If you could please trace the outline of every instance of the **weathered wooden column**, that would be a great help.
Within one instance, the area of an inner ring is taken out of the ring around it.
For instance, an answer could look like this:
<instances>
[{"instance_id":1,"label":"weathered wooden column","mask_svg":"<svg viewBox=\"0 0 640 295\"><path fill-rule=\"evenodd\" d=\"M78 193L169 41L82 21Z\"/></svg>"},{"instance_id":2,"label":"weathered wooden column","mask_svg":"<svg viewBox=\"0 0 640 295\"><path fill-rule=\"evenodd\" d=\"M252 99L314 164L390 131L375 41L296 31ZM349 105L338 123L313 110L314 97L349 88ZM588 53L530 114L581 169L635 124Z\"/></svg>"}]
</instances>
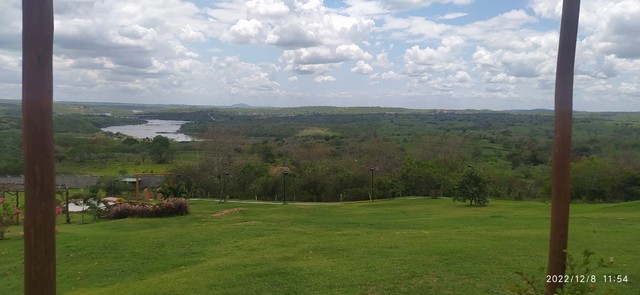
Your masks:
<instances>
[{"instance_id":1,"label":"weathered wooden column","mask_svg":"<svg viewBox=\"0 0 640 295\"><path fill-rule=\"evenodd\" d=\"M24 292L29 295L47 295L56 293L55 220L55 180L52 108L53 83L52 74L53 20L53 0L22 0L23 20L23 35L22 110L24 153L25 195L24 244Z\"/></svg>"},{"instance_id":2,"label":"weathered wooden column","mask_svg":"<svg viewBox=\"0 0 640 295\"><path fill-rule=\"evenodd\" d=\"M580 4L580 0L564 0L561 21L557 62L555 92L555 111L554 144L552 161L552 196L551 219L548 263L547 274L552 276L565 275L566 253L568 242L569 212L570 204L570 163L572 131L573 84L575 56ZM562 283L547 283L545 287L545 294L554 294L555 290L562 287Z\"/></svg>"}]
</instances>

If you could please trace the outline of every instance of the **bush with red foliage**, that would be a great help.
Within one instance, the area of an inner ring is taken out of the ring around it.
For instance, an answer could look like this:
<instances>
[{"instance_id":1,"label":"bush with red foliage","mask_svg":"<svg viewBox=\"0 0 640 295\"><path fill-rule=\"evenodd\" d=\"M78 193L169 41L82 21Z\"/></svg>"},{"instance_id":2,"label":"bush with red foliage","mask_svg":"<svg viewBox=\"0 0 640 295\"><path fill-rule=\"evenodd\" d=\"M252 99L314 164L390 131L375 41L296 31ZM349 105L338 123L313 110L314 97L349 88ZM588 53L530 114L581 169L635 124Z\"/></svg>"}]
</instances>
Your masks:
<instances>
[{"instance_id":1,"label":"bush with red foliage","mask_svg":"<svg viewBox=\"0 0 640 295\"><path fill-rule=\"evenodd\" d=\"M128 202L117 203L104 209L102 216L103 217L111 219L134 218L144 218L163 217L179 215L184 215L189 213L188 202L186 199L178 198L171 198L163 200L161 203L156 204Z\"/></svg>"}]
</instances>

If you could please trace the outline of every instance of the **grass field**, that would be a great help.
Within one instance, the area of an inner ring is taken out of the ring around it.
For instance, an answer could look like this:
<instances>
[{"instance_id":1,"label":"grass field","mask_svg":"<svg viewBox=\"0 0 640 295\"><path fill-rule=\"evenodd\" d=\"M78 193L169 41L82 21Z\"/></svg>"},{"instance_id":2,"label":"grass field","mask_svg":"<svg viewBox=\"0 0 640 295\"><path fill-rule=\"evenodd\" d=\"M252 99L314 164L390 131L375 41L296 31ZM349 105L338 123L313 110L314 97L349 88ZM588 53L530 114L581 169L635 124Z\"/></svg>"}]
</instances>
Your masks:
<instances>
[{"instance_id":1,"label":"grass field","mask_svg":"<svg viewBox=\"0 0 640 295\"><path fill-rule=\"evenodd\" d=\"M65 162L56 166L56 173L61 174L68 174L108 176L113 176L120 175L122 171L127 175L132 175L140 173L168 173L178 165L195 162L198 158L195 152L180 152L176 154L176 159L169 163L158 164L149 159L142 163L139 158L133 158L128 160L124 159L94 160L83 162Z\"/></svg>"},{"instance_id":2,"label":"grass field","mask_svg":"<svg viewBox=\"0 0 640 295\"><path fill-rule=\"evenodd\" d=\"M507 288L520 280L513 272L522 271L534 274L545 265L548 245L549 204L493 200L486 208L472 207L446 199L425 199L424 198L320 205L278 205L231 203L221 204L208 200L193 200L189 216L154 219L131 219L80 224L80 216L74 216L71 225L59 218L57 236L58 294L507 294ZM586 248L596 251L596 257L614 258L617 266L604 272L628 275L629 283L614 285L620 294L635 294L640 288L640 233L640 202L615 204L572 204L569 250L577 256ZM0 294L22 294L22 238L14 234L0 242ZM212 213L239 207L245 209L217 217ZM606 284L600 276L598 286L604 295L612 284Z\"/></svg>"}]
</instances>

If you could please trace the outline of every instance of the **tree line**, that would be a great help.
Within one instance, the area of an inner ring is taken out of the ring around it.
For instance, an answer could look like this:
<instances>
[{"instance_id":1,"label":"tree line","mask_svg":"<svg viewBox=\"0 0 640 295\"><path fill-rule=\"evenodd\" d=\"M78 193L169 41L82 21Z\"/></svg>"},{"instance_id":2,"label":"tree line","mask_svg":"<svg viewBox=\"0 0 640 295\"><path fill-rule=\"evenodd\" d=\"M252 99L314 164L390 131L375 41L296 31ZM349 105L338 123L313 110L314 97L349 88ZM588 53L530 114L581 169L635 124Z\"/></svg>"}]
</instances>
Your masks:
<instances>
[{"instance_id":1,"label":"tree line","mask_svg":"<svg viewBox=\"0 0 640 295\"><path fill-rule=\"evenodd\" d=\"M176 166L176 172L184 175L191 186L201 186L214 195L275 200L283 195L283 171L287 171L287 197L302 201L366 200L372 192L377 199L406 196L463 197L464 191L461 186L468 178L469 167L473 169L476 182L493 198L547 200L550 194L550 163L552 143L552 116L544 114L473 113L469 114L390 114L326 115L319 114L265 117L230 116L223 122L198 122L185 126L186 130L200 129L197 135L205 140L193 144L201 154L200 161ZM609 118L590 115L578 119L572 164L572 199L593 202L628 201L640 199L640 167L631 137L637 137L636 126L610 124ZM599 137L618 139L613 141L595 140ZM631 132L622 132L620 128L628 128ZM373 168L373 192L371 186Z\"/></svg>"},{"instance_id":2,"label":"tree line","mask_svg":"<svg viewBox=\"0 0 640 295\"><path fill-rule=\"evenodd\" d=\"M329 201L364 200L370 197L383 198L410 196L457 197L468 170L473 169L491 198L547 200L550 194L550 168L553 133L553 117L551 113L465 112L387 112L379 113L322 109L312 109L308 111L297 109L292 114L280 109L272 111L199 110L161 113L171 119L188 120L192 122L183 126L182 131L200 140L188 143L175 143L160 135L152 139L136 139L119 134L105 134L97 128L112 124L130 124L129 120L99 116L56 116L56 159L58 165L99 162L115 163L124 162L140 165L149 162L167 164L175 174L181 174L185 190L203 190L213 197L230 196L236 198L275 200L283 198L284 171L287 171L287 198L303 201ZM627 201L640 199L640 113L576 113L572 159L572 199L593 202ZM0 150L0 174L20 174L22 170L20 124L19 118L3 117L0 121Z\"/></svg>"}]
</instances>

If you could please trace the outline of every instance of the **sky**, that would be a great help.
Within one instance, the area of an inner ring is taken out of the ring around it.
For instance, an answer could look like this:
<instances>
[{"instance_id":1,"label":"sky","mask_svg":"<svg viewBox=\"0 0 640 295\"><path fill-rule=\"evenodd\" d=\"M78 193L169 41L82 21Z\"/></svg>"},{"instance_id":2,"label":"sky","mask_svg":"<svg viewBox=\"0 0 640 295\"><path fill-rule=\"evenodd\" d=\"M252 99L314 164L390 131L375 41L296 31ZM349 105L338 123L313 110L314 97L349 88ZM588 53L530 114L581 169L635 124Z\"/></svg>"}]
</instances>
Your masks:
<instances>
[{"instance_id":1,"label":"sky","mask_svg":"<svg viewBox=\"0 0 640 295\"><path fill-rule=\"evenodd\" d=\"M208 105L220 106L243 103L255 106L284 107L318 105L347 106L387 106L424 109L552 109L559 26L562 2L547 0L269 0L135 0L54 0L54 101L73 101ZM640 0L591 0L581 2L579 34L577 42L574 109L582 111L640 111ZM21 99L21 0L1 0L0 5L0 98Z\"/></svg>"}]
</instances>

